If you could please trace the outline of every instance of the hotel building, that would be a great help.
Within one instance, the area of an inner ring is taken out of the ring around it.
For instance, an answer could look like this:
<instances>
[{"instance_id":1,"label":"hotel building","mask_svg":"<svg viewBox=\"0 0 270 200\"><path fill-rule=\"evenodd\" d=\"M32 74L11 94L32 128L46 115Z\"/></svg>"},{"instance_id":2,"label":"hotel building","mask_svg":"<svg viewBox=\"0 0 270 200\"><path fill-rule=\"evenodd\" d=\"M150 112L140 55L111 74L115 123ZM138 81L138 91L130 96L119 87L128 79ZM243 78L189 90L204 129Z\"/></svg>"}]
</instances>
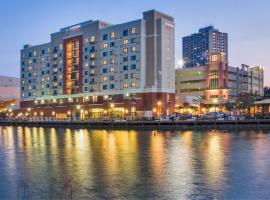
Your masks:
<instances>
[{"instance_id":1,"label":"hotel building","mask_svg":"<svg viewBox=\"0 0 270 200\"><path fill-rule=\"evenodd\" d=\"M99 20L95 21L91 20L64 28L57 32L51 34L51 41L45 44L33 46L25 45L21 52L21 108L22 112L27 110L29 115L40 116L53 116L61 118L75 116L98 118L106 116L119 117L127 116L150 117L158 115L168 114L174 110L175 92L175 30L173 17L167 15L155 10L151 10L143 13L144 18L121 24L113 25Z\"/></svg>"},{"instance_id":2,"label":"hotel building","mask_svg":"<svg viewBox=\"0 0 270 200\"><path fill-rule=\"evenodd\" d=\"M216 53L224 53L225 55L226 61L228 61L228 34L219 31L212 26L210 26L203 28L199 29L199 32L182 38L182 48L184 64L184 67L188 67L205 66L208 61L209 63L209 56Z\"/></svg>"},{"instance_id":3,"label":"hotel building","mask_svg":"<svg viewBox=\"0 0 270 200\"><path fill-rule=\"evenodd\" d=\"M210 106L232 99L236 97L242 93L251 93L256 94L259 96L263 96L264 70L262 67L250 67L246 65L239 67L228 66L225 55L222 53L218 54L214 54L210 57L210 61L203 66L188 68L176 69L176 105L183 105L186 103L190 103L186 99L195 99L193 97L201 99L200 103L205 104Z\"/></svg>"}]
</instances>

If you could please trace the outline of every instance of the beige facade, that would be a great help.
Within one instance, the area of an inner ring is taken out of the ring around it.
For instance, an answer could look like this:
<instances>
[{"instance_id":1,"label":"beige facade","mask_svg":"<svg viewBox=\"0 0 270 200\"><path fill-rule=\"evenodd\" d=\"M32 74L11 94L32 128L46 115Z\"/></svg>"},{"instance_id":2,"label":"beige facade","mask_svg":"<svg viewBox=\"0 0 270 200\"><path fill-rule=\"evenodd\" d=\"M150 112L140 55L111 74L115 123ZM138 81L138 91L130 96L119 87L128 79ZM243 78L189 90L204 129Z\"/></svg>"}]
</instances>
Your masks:
<instances>
[{"instance_id":1,"label":"beige facade","mask_svg":"<svg viewBox=\"0 0 270 200\"><path fill-rule=\"evenodd\" d=\"M240 93L247 92L253 93L259 96L263 96L263 87L264 71L262 67L250 67L246 65L239 67L226 66L226 63L215 60L212 59L206 66L201 66L197 67L176 69L176 105L182 105L188 101L186 101L187 97L201 97L201 103L206 104L216 104L221 101L225 101L231 98L237 97Z\"/></svg>"}]
</instances>

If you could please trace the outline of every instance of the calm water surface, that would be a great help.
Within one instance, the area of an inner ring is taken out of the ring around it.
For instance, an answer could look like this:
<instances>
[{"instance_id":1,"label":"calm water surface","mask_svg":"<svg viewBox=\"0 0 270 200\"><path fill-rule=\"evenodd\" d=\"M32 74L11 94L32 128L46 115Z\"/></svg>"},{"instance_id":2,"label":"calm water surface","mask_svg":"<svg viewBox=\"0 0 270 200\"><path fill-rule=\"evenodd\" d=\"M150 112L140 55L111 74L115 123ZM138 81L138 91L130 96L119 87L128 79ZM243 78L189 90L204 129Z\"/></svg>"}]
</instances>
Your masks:
<instances>
[{"instance_id":1,"label":"calm water surface","mask_svg":"<svg viewBox=\"0 0 270 200\"><path fill-rule=\"evenodd\" d=\"M255 131L225 132L219 131L116 131L101 130L40 128L5 127L0 127L0 199L132 199L270 199L270 136L269 132Z\"/></svg>"}]
</instances>

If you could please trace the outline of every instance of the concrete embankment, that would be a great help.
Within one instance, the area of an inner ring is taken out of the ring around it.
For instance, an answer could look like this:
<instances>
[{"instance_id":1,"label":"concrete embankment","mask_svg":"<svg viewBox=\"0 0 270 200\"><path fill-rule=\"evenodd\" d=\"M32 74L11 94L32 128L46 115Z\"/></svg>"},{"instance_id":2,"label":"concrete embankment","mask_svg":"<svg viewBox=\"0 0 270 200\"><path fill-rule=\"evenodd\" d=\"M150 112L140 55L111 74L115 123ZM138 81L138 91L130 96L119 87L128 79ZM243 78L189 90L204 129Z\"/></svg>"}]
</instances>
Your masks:
<instances>
[{"instance_id":1,"label":"concrete embankment","mask_svg":"<svg viewBox=\"0 0 270 200\"><path fill-rule=\"evenodd\" d=\"M129 129L133 129L162 130L178 130L211 129L227 130L232 129L254 129L252 130L261 129L270 129L270 120L263 119L261 120L239 120L221 121L217 120L205 121L207 120L201 121L200 120L194 121L30 121L0 121L0 126L11 126L34 127L51 127L74 128L100 129L121 129L125 130Z\"/></svg>"}]
</instances>

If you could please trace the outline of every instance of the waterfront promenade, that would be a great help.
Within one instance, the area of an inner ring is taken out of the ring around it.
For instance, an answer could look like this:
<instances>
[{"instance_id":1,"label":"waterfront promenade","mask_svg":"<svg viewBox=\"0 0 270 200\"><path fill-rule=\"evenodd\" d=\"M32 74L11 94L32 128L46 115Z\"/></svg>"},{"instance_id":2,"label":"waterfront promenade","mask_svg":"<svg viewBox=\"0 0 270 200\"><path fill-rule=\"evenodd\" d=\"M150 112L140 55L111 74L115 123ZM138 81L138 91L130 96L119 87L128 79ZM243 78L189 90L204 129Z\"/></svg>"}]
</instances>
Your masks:
<instances>
[{"instance_id":1,"label":"waterfront promenade","mask_svg":"<svg viewBox=\"0 0 270 200\"><path fill-rule=\"evenodd\" d=\"M270 119L254 119L232 120L182 120L176 121L144 120L109 120L105 121L101 120L55 120L50 119L30 120L0 120L0 126L17 126L40 127L58 127L79 128L102 129L124 129L122 130L131 129L144 129L171 130L208 129L218 129L222 130L231 129L270 129Z\"/></svg>"}]
</instances>

